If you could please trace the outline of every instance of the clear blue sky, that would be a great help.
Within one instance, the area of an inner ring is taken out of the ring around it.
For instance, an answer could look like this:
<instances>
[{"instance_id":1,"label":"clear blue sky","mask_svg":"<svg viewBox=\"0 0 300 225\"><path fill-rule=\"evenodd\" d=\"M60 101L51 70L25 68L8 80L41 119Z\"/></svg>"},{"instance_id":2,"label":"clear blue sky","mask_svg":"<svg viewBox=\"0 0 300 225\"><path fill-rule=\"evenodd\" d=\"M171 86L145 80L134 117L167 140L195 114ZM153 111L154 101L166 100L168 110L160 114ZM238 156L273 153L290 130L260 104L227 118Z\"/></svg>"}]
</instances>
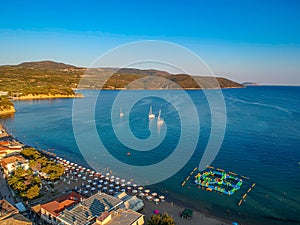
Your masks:
<instances>
[{"instance_id":1,"label":"clear blue sky","mask_svg":"<svg viewBox=\"0 0 300 225\"><path fill-rule=\"evenodd\" d=\"M44 1L11 0L13 1L1 1L0 18L0 64L16 64L26 61L35 61L48 59L83 66L87 66L98 57L107 51L121 44L133 41L154 39L174 42L190 49L203 58L216 74L227 77L240 82L247 81L254 81L265 84L287 84L300 85L300 1L295 0L269 1L260 0L244 1L239 0L209 1L196 0L192 1L94 1L58 0Z\"/></svg>"}]
</instances>

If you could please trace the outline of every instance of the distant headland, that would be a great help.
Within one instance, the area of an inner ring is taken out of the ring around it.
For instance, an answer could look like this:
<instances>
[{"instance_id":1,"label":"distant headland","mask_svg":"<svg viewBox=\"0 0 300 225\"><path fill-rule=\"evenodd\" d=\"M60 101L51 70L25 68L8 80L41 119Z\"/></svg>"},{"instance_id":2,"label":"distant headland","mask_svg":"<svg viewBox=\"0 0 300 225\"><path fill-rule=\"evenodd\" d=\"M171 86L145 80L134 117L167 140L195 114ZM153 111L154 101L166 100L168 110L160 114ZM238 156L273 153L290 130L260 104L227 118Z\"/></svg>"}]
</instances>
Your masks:
<instances>
[{"instance_id":1,"label":"distant headland","mask_svg":"<svg viewBox=\"0 0 300 225\"><path fill-rule=\"evenodd\" d=\"M51 98L66 98L83 97L80 93L74 91L79 89L94 90L100 89L109 90L161 90L184 89L204 89L227 88L240 88L245 86L238 83L222 77L218 77L200 76L184 74L173 74L163 71L150 69L146 70L131 68L124 68L120 69L114 68L89 68L79 67L51 61L41 61L37 62L25 62L18 65L6 65L0 66L0 114L13 113L15 110L13 104L10 100L46 99Z\"/></svg>"}]
</instances>

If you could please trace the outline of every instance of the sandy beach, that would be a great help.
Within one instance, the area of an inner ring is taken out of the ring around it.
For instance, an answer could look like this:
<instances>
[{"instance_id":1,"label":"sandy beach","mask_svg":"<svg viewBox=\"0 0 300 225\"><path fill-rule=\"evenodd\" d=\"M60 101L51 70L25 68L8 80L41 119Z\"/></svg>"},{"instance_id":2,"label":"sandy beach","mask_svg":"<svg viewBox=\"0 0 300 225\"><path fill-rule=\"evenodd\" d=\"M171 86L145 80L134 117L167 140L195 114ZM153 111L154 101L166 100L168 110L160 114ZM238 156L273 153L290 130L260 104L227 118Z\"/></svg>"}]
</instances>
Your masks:
<instances>
[{"instance_id":1,"label":"sandy beach","mask_svg":"<svg viewBox=\"0 0 300 225\"><path fill-rule=\"evenodd\" d=\"M197 225L201 224L206 225L228 225L232 224L231 222L217 218L210 217L209 215L204 215L206 214L194 210L193 215L193 217L189 219L185 219L180 217L181 212L186 208L177 204L166 202L161 202L158 204L153 203L155 202L150 202L146 200L144 200L144 201L145 206L141 213L145 214L145 221L149 221L148 220L153 214L154 216L153 211L157 209L159 210L161 214L167 213L168 215L172 216L176 224L181 225Z\"/></svg>"},{"instance_id":2,"label":"sandy beach","mask_svg":"<svg viewBox=\"0 0 300 225\"><path fill-rule=\"evenodd\" d=\"M49 95L44 94L36 95L28 94L30 95L15 97L11 100L28 100L41 99L45 99L62 98L82 98L83 96L82 94L70 95L60 95L62 94L53 95L49 94Z\"/></svg>"}]
</instances>

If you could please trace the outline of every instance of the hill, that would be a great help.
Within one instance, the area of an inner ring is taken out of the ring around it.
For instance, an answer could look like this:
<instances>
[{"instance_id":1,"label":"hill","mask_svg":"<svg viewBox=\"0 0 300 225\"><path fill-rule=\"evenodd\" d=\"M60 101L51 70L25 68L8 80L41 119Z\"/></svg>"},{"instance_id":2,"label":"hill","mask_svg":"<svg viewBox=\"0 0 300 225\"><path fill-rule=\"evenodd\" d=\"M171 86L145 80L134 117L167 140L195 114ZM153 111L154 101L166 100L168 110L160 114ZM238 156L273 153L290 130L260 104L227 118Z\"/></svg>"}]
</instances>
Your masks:
<instances>
[{"instance_id":1,"label":"hill","mask_svg":"<svg viewBox=\"0 0 300 225\"><path fill-rule=\"evenodd\" d=\"M37 62L25 62L18 65L16 66L20 68L37 69L79 69L79 68L75 66L62 63L55 62L51 61L41 61Z\"/></svg>"},{"instance_id":2,"label":"hill","mask_svg":"<svg viewBox=\"0 0 300 225\"><path fill-rule=\"evenodd\" d=\"M118 69L114 68L96 68L90 69L82 68L71 65L49 61L42 61L38 62L27 62L17 65L7 66L0 66L0 91L7 91L9 97L16 97L32 95L63 95L70 96L75 95L73 90L78 88L83 89L169 89L178 89L180 85L183 89L217 88L220 84L221 88L243 87L239 84L225 78L217 78L198 76L192 76L185 74L171 74L167 72L152 69L146 70L131 68Z\"/></svg>"}]
</instances>

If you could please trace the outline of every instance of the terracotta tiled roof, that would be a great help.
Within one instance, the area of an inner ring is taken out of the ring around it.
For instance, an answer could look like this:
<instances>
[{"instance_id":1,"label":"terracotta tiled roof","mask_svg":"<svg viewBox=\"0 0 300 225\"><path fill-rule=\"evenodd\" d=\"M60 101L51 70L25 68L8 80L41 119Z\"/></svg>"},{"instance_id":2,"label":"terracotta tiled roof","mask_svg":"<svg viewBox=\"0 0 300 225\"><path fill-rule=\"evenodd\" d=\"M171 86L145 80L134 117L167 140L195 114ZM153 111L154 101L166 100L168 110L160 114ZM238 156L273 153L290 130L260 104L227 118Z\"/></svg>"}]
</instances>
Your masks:
<instances>
[{"instance_id":1,"label":"terracotta tiled roof","mask_svg":"<svg viewBox=\"0 0 300 225\"><path fill-rule=\"evenodd\" d=\"M3 166L5 166L9 164L14 163L18 161L21 162L25 161L25 159L21 156L11 156L6 158L5 158L1 160L2 167Z\"/></svg>"},{"instance_id":2,"label":"terracotta tiled roof","mask_svg":"<svg viewBox=\"0 0 300 225\"><path fill-rule=\"evenodd\" d=\"M5 146L9 146L10 144L10 142L8 141L0 141L0 145Z\"/></svg>"},{"instance_id":3,"label":"terracotta tiled roof","mask_svg":"<svg viewBox=\"0 0 300 225\"><path fill-rule=\"evenodd\" d=\"M75 192L70 192L72 193L66 194L56 199L55 200L42 205L41 204L41 208L47 211L53 215L56 216L58 216L60 212L62 212L64 209L69 207L80 202L80 199L84 197Z\"/></svg>"}]
</instances>

